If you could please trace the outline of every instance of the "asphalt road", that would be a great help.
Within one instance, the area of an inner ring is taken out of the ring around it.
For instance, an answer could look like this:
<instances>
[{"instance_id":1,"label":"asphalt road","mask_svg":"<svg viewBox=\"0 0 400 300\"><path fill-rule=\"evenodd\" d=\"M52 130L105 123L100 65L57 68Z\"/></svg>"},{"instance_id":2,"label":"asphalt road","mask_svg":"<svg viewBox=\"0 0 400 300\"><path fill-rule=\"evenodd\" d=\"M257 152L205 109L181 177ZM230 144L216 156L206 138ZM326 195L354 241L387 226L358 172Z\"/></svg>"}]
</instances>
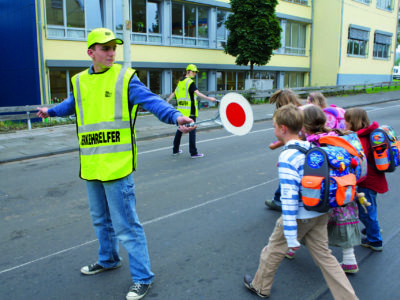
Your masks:
<instances>
[{"instance_id":1,"label":"asphalt road","mask_svg":"<svg viewBox=\"0 0 400 300\"><path fill-rule=\"evenodd\" d=\"M260 251L266 243L279 213L265 209L264 200L272 195L278 183L276 165L279 152L267 149L267 145L274 139L271 122L256 123L250 134L240 137L230 135L222 129L198 133L198 150L207 154L203 159L189 159L186 135L183 139L183 155L171 156L171 137L140 142L138 171L134 173L138 213L146 231L155 281L146 299L174 299L178 300L217 299L258 299L243 287L242 278L245 273L254 274L257 268ZM0 169L0 299L123 299L131 283L126 252L121 246L121 255L125 262L120 269L91 276L80 275L79 270L82 266L96 261L98 244L91 225L84 182L78 178L78 159L77 152L49 157L5 164ZM387 194L378 196L379 212L385 247L383 253L376 253L361 247L355 247L361 272L349 277L360 299L400 299L400 257L398 253L400 239L398 219L400 204L398 200L400 171L387 175L390 190ZM294 261L284 261L278 270L270 299L332 299L321 273L304 246L297 254ZM400 132L400 101L366 107L372 120L391 125ZM341 260L341 250L333 247L333 253Z\"/></svg>"}]
</instances>

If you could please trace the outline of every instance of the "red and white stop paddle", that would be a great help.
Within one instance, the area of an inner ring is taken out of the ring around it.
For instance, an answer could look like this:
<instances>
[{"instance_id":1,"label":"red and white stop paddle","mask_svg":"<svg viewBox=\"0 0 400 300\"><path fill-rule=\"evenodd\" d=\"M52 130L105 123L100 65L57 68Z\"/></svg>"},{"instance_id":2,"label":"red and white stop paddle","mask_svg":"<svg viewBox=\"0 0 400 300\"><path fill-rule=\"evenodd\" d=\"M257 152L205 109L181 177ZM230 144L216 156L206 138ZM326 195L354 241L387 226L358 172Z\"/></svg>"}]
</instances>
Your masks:
<instances>
[{"instance_id":1,"label":"red and white stop paddle","mask_svg":"<svg viewBox=\"0 0 400 300\"><path fill-rule=\"evenodd\" d=\"M219 112L222 124L227 131L235 135L244 135L250 132L252 128L253 124L253 112L251 106L247 100L241 95L237 93L231 93L225 94L220 101Z\"/></svg>"},{"instance_id":2,"label":"red and white stop paddle","mask_svg":"<svg viewBox=\"0 0 400 300\"><path fill-rule=\"evenodd\" d=\"M223 96L220 102L218 114L212 119L205 120L198 122L185 125L188 126L192 126L208 122L214 122L220 124L222 124L227 131L235 135L244 135L250 132L253 125L253 112L251 107L248 101L240 94L231 92Z\"/></svg>"}]
</instances>

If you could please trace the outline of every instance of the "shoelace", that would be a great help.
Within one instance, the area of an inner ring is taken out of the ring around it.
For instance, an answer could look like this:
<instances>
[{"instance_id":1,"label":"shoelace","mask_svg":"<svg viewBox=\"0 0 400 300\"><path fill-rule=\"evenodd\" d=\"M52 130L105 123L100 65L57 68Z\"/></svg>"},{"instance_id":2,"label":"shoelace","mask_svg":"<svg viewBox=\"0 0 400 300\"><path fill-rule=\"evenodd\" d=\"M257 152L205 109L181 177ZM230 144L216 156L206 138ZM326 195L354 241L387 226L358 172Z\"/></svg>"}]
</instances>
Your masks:
<instances>
[{"instance_id":1,"label":"shoelace","mask_svg":"<svg viewBox=\"0 0 400 300\"><path fill-rule=\"evenodd\" d=\"M131 288L130 290L136 292L138 292L140 290L141 286L141 284L139 283L134 283L134 284Z\"/></svg>"}]
</instances>

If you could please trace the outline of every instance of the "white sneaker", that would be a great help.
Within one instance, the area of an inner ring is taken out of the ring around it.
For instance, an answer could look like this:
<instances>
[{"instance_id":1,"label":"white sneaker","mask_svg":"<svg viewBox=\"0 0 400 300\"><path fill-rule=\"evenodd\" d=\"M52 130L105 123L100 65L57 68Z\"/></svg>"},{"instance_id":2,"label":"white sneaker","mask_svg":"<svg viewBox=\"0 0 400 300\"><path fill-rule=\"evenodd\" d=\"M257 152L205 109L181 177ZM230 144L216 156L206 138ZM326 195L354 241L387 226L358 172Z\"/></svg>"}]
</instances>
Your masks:
<instances>
[{"instance_id":1,"label":"white sneaker","mask_svg":"<svg viewBox=\"0 0 400 300\"><path fill-rule=\"evenodd\" d=\"M171 154L174 156L175 156L180 154L184 151L182 150L177 151L179 152L173 153Z\"/></svg>"}]
</instances>

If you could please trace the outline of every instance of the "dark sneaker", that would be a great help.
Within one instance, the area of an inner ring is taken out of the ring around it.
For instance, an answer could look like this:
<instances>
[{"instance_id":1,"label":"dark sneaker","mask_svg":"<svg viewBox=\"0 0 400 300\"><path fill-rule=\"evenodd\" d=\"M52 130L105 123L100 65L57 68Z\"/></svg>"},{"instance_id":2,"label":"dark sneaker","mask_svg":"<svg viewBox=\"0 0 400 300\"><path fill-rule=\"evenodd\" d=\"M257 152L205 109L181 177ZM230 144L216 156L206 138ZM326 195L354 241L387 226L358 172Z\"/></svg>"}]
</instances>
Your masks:
<instances>
[{"instance_id":1,"label":"dark sneaker","mask_svg":"<svg viewBox=\"0 0 400 300\"><path fill-rule=\"evenodd\" d=\"M195 155L191 155L191 157L192 159L204 157L204 154L200 153L199 153Z\"/></svg>"},{"instance_id":2,"label":"dark sneaker","mask_svg":"<svg viewBox=\"0 0 400 300\"><path fill-rule=\"evenodd\" d=\"M126 295L126 299L129 300L133 300L142 299L147 293L150 288L151 285L150 284L146 284L134 283L130 288L128 294Z\"/></svg>"},{"instance_id":3,"label":"dark sneaker","mask_svg":"<svg viewBox=\"0 0 400 300\"><path fill-rule=\"evenodd\" d=\"M80 271L81 271L82 274L87 275L92 275L105 271L112 270L118 268L122 265L120 261L116 266L110 268L106 268L102 266L97 263L94 263L87 266L82 267Z\"/></svg>"},{"instance_id":4,"label":"dark sneaker","mask_svg":"<svg viewBox=\"0 0 400 300\"><path fill-rule=\"evenodd\" d=\"M259 296L259 297L264 298L269 298L269 294L266 295L262 294L255 289L252 284L252 277L249 275L245 275L244 278L244 285L251 291Z\"/></svg>"},{"instance_id":5,"label":"dark sneaker","mask_svg":"<svg viewBox=\"0 0 400 300\"><path fill-rule=\"evenodd\" d=\"M174 156L181 154L183 151L184 150L179 150L179 151L171 154Z\"/></svg>"},{"instance_id":6,"label":"dark sneaker","mask_svg":"<svg viewBox=\"0 0 400 300\"><path fill-rule=\"evenodd\" d=\"M361 240L361 246L372 249L374 251L382 251L383 249L382 241L376 242L369 242L366 237Z\"/></svg>"},{"instance_id":7,"label":"dark sneaker","mask_svg":"<svg viewBox=\"0 0 400 300\"><path fill-rule=\"evenodd\" d=\"M278 205L275 200L271 200L269 199L265 201L265 205L269 207L272 210L282 211L282 209L281 205Z\"/></svg>"},{"instance_id":8,"label":"dark sneaker","mask_svg":"<svg viewBox=\"0 0 400 300\"><path fill-rule=\"evenodd\" d=\"M347 273L356 273L360 270L359 269L357 264L347 264L341 263L341 266L344 272Z\"/></svg>"}]
</instances>

